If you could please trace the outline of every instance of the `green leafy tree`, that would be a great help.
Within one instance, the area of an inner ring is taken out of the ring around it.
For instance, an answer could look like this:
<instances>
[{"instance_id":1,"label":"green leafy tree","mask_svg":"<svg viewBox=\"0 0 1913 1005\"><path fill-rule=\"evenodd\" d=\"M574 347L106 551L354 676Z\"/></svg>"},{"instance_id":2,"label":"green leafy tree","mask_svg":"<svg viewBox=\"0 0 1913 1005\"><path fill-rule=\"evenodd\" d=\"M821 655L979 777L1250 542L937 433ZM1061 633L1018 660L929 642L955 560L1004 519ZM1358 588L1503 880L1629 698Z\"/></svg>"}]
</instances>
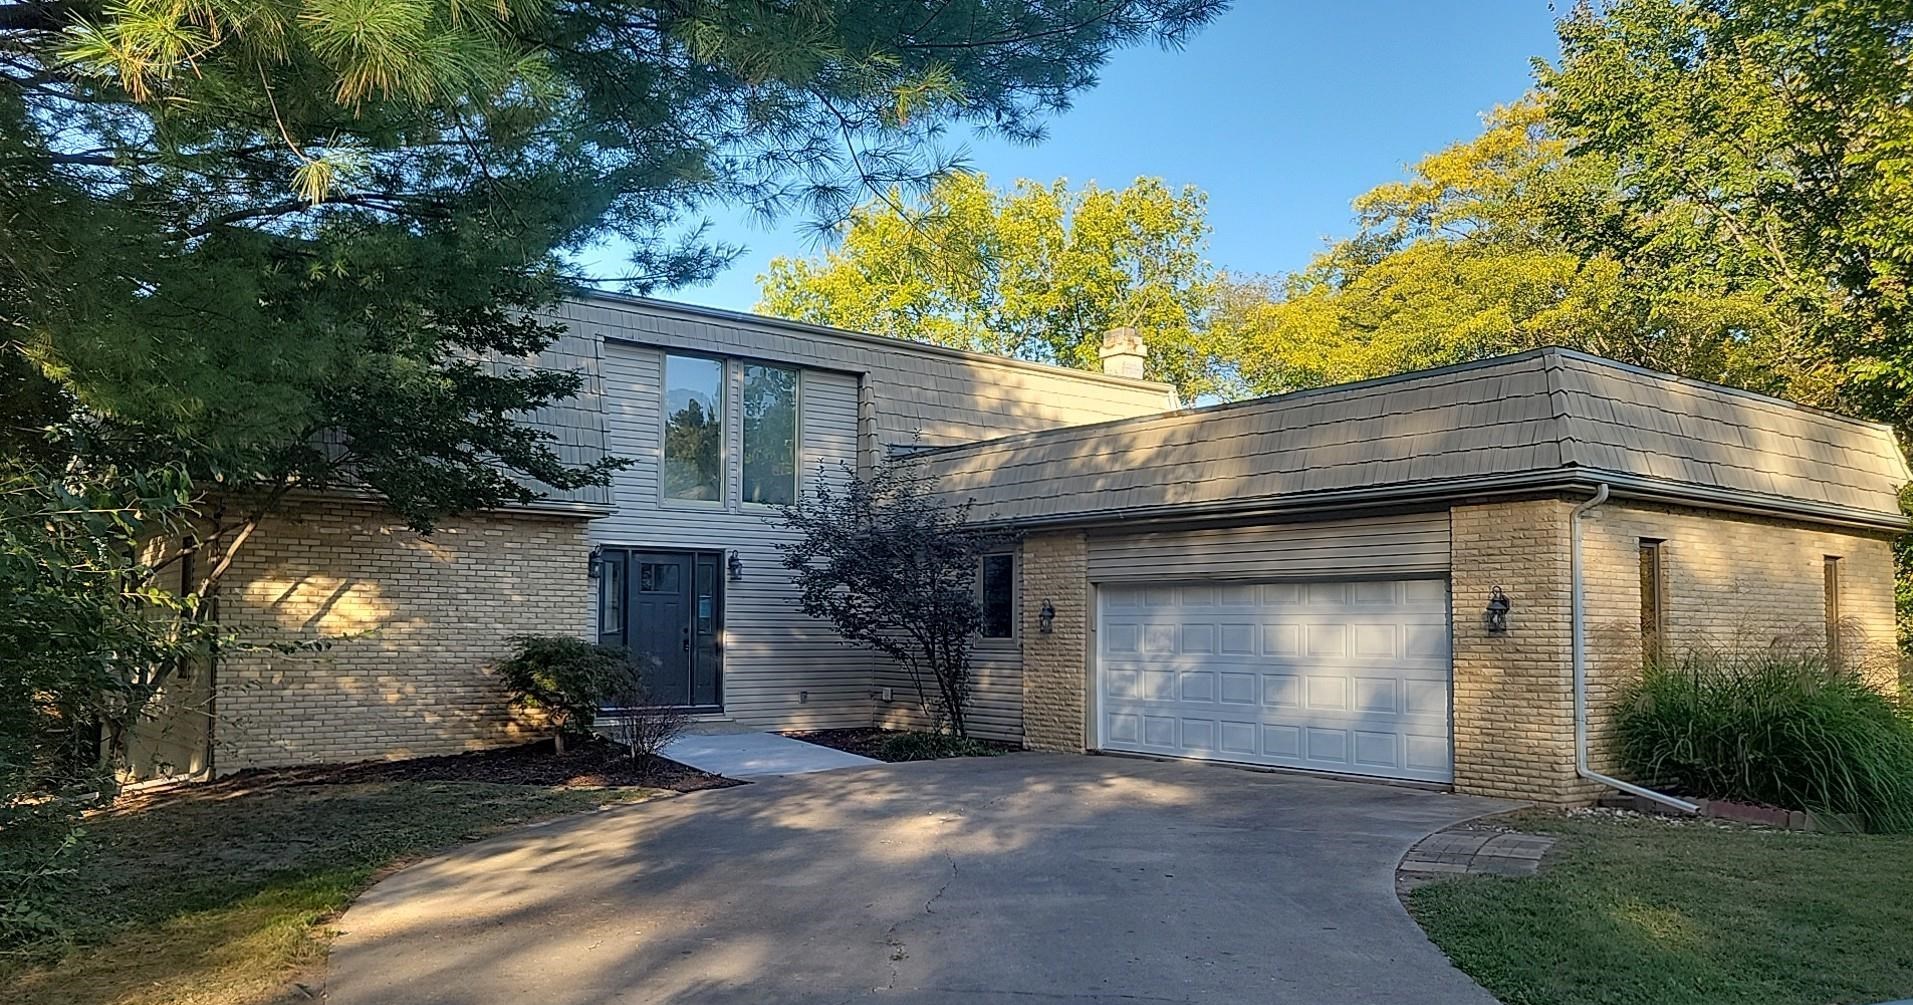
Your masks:
<instances>
[{"instance_id":1,"label":"green leafy tree","mask_svg":"<svg viewBox=\"0 0 1913 1005\"><path fill-rule=\"evenodd\" d=\"M1569 345L1636 363L1781 391L1768 349L1782 323L1767 302L1714 285L1704 290L1672 291L1665 275L1630 273L1613 253L1583 250L1562 226L1566 220L1611 208L1619 188L1610 159L1573 153L1547 118L1544 103L1534 97L1494 111L1481 135L1420 160L1404 181L1384 184L1355 199L1358 232L1326 249L1306 270L1283 279L1239 283L1220 296L1214 323L1219 335L1242 346L1244 378L1259 391L1281 391L1456 363L1543 345Z\"/></svg>"},{"instance_id":2,"label":"green leafy tree","mask_svg":"<svg viewBox=\"0 0 1913 1005\"><path fill-rule=\"evenodd\" d=\"M1209 337L1205 317L1217 283L1207 255L1206 197L1195 188L1172 190L1156 179L1143 178L1120 190L1019 181L1008 191L993 190L982 174L958 174L940 181L919 201L907 202L896 192L858 207L841 229L839 244L817 259L777 258L762 277L759 310L775 315L1086 369L1097 369L1103 332L1128 325L1140 329L1150 349L1148 376L1175 383L1185 398L1234 392L1235 376L1226 348Z\"/></svg>"},{"instance_id":3,"label":"green leafy tree","mask_svg":"<svg viewBox=\"0 0 1913 1005\"><path fill-rule=\"evenodd\" d=\"M43 797L109 788L111 780L101 761L98 733L119 734L132 728L150 696L175 666L200 657L215 640L212 628L192 617L191 601L162 581L166 563L144 546L153 537L176 533L188 525L190 485L177 467L145 472L47 470L28 449L0 453L0 953L59 936L70 918L62 907L76 857L82 852L81 802Z\"/></svg>"},{"instance_id":4,"label":"green leafy tree","mask_svg":"<svg viewBox=\"0 0 1913 1005\"><path fill-rule=\"evenodd\" d=\"M1611 205L1570 220L1563 233L1583 252L1615 258L1629 277L1649 277L1665 296L1721 296L1759 303L1786 324L1782 356L1797 395L1913 428L1913 339L1907 334L1913 283L1913 38L1913 8L1895 0L1619 0L1574 8L1559 24L1563 50L1559 68L1542 67L1539 76L1553 124L1578 157L1608 160L1623 183Z\"/></svg>"}]
</instances>

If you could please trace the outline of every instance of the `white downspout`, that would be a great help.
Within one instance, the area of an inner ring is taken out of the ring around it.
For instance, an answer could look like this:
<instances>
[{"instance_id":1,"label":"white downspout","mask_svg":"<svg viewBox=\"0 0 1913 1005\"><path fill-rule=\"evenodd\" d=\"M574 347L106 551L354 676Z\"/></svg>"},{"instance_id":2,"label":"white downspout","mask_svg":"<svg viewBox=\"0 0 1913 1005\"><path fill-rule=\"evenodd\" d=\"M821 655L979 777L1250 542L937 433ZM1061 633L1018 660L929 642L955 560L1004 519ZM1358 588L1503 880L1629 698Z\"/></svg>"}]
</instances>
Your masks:
<instances>
[{"instance_id":1,"label":"white downspout","mask_svg":"<svg viewBox=\"0 0 1913 1005\"><path fill-rule=\"evenodd\" d=\"M1596 772L1590 766L1589 753L1584 594L1582 570L1582 517L1609 499L1610 485L1601 482L1592 498L1576 507L1570 516L1571 555L1571 655L1573 686L1576 767L1578 776L1689 813L1700 812L1696 804Z\"/></svg>"}]
</instances>

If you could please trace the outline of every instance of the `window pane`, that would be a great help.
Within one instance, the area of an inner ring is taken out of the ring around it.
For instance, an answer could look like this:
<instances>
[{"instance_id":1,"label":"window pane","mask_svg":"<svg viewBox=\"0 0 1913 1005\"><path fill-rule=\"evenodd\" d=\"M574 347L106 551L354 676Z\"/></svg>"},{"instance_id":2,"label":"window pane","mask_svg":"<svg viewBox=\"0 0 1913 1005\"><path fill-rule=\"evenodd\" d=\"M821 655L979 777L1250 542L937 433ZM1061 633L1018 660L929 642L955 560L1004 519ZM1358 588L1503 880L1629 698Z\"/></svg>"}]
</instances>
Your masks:
<instances>
[{"instance_id":1,"label":"window pane","mask_svg":"<svg viewBox=\"0 0 1913 1005\"><path fill-rule=\"evenodd\" d=\"M616 641L622 636L624 619L623 612L625 562L622 553L608 553L602 559L600 587L601 587L599 626L601 641L605 639Z\"/></svg>"},{"instance_id":2,"label":"window pane","mask_svg":"<svg viewBox=\"0 0 1913 1005\"><path fill-rule=\"evenodd\" d=\"M1659 540L1641 539L1639 543L1640 615L1643 659L1648 662L1654 662L1665 656L1664 573L1662 563L1662 544Z\"/></svg>"},{"instance_id":3,"label":"window pane","mask_svg":"<svg viewBox=\"0 0 1913 1005\"><path fill-rule=\"evenodd\" d=\"M796 493L798 373L793 370L748 364L744 369L743 402L743 501L774 505L794 502Z\"/></svg>"},{"instance_id":4,"label":"window pane","mask_svg":"<svg viewBox=\"0 0 1913 1005\"><path fill-rule=\"evenodd\" d=\"M1013 636L1014 616L1014 555L986 555L982 561L981 590L982 624L981 633L984 638L1009 638Z\"/></svg>"},{"instance_id":5,"label":"window pane","mask_svg":"<svg viewBox=\"0 0 1913 1005\"><path fill-rule=\"evenodd\" d=\"M639 563L639 592L648 592L676 593L680 591L679 568L678 563Z\"/></svg>"},{"instance_id":6,"label":"window pane","mask_svg":"<svg viewBox=\"0 0 1913 1005\"><path fill-rule=\"evenodd\" d=\"M722 502L722 457L723 364L716 360L672 355L665 359L665 397L666 423L662 478L665 498Z\"/></svg>"}]
</instances>

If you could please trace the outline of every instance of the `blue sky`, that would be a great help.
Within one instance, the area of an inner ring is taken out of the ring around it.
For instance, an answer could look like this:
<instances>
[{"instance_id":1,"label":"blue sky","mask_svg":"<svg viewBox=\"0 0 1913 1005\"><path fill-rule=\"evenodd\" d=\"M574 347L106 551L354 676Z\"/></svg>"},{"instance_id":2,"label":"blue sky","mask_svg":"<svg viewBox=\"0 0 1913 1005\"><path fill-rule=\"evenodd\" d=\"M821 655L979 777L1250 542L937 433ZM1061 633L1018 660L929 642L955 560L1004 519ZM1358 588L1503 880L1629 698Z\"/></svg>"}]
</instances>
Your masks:
<instances>
[{"instance_id":1,"label":"blue sky","mask_svg":"<svg viewBox=\"0 0 1913 1005\"><path fill-rule=\"evenodd\" d=\"M1208 192L1213 263L1236 273L1280 273L1302 267L1328 237L1349 231L1349 200L1370 187L1403 174L1404 165L1478 131L1482 112L1518 97L1531 84L1531 57L1555 55L1554 11L1546 0L1359 0L1310 4L1293 0L1237 0L1237 4L1183 50L1132 49L1119 52L1106 63L1099 86L1080 95L1072 109L1050 121L1048 138L1036 146L967 140L968 164L1002 186L1020 177L1120 187L1140 176L1159 176L1174 187L1190 183ZM749 248L713 285L662 292L672 299L747 311L757 299L756 277L776 255L821 253L815 238L793 219L769 229L714 207L715 236Z\"/></svg>"}]
</instances>

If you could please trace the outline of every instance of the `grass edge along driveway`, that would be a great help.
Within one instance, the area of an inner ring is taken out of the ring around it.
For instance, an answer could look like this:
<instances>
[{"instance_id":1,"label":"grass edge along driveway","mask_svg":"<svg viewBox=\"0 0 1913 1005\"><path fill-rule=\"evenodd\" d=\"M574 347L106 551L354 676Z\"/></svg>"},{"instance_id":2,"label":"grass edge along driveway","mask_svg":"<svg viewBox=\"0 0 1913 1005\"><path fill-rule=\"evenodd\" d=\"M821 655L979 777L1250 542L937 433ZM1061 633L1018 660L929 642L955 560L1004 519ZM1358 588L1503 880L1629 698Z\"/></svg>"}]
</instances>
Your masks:
<instances>
[{"instance_id":1,"label":"grass edge along driveway","mask_svg":"<svg viewBox=\"0 0 1913 1005\"><path fill-rule=\"evenodd\" d=\"M323 963L332 934L327 923L380 874L405 862L521 824L657 795L654 790L627 788L595 790L471 782L397 781L348 784L290 784L235 792L225 787L190 788L100 813L87 823L94 843L80 870L71 912L79 924L75 944L62 954L35 962L0 960L0 999L15 1005L147 1005L247 1005L311 999L293 983L309 979Z\"/></svg>"},{"instance_id":2,"label":"grass edge along driveway","mask_svg":"<svg viewBox=\"0 0 1913 1005\"><path fill-rule=\"evenodd\" d=\"M1499 821L1559 839L1541 875L1523 879L1471 877L1428 885L1410 894L1410 911L1453 962L1508 1005L1583 1005L1652 1002L1658 1005L1820 1005L1879 1002L1913 995L1913 835L1844 835L1786 832L1717 823L1592 812L1556 813L1529 810Z\"/></svg>"}]
</instances>

